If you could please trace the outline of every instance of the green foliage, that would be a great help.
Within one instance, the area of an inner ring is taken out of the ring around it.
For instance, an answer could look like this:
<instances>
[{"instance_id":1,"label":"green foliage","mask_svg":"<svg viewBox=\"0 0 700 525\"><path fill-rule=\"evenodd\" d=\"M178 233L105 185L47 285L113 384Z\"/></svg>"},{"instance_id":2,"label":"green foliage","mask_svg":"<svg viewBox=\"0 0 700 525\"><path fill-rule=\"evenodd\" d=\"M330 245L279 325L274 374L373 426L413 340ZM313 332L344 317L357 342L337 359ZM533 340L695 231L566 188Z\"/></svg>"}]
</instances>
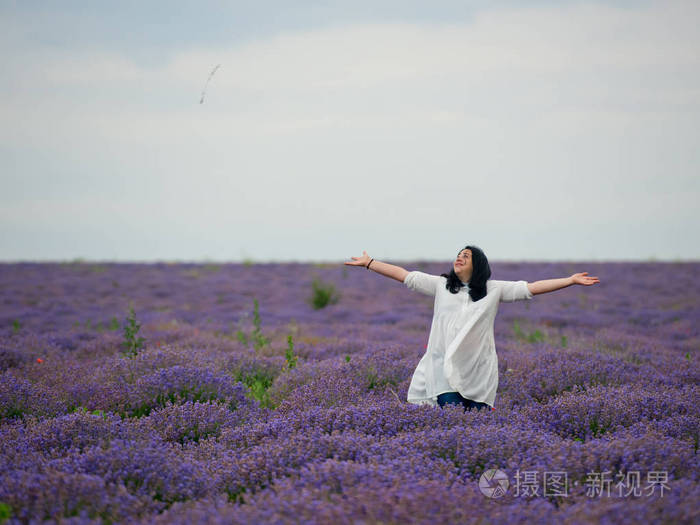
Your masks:
<instances>
[{"instance_id":1,"label":"green foliage","mask_svg":"<svg viewBox=\"0 0 700 525\"><path fill-rule=\"evenodd\" d=\"M272 406L268 391L272 383L272 380L265 377L256 377L256 379L251 382L249 386L252 396L260 402L261 406L271 408Z\"/></svg>"},{"instance_id":2,"label":"green foliage","mask_svg":"<svg viewBox=\"0 0 700 525\"><path fill-rule=\"evenodd\" d=\"M597 417L593 417L589 424L590 429L593 437L598 437L608 431L609 425L604 424L603 422L599 421Z\"/></svg>"},{"instance_id":3,"label":"green foliage","mask_svg":"<svg viewBox=\"0 0 700 525\"><path fill-rule=\"evenodd\" d=\"M112 317L112 319L110 321L109 329L113 331L116 331L120 329L119 323L116 316L114 317Z\"/></svg>"},{"instance_id":4,"label":"green foliage","mask_svg":"<svg viewBox=\"0 0 700 525\"><path fill-rule=\"evenodd\" d=\"M691 359L690 352L686 352L685 357L689 362Z\"/></svg>"},{"instance_id":5,"label":"green foliage","mask_svg":"<svg viewBox=\"0 0 700 525\"><path fill-rule=\"evenodd\" d=\"M234 375L235 380L239 381L248 387L252 397L260 402L261 406L269 408L274 408L268 392L274 380L274 375L264 370L256 370L258 371L242 374L240 372Z\"/></svg>"},{"instance_id":6,"label":"green foliage","mask_svg":"<svg viewBox=\"0 0 700 525\"><path fill-rule=\"evenodd\" d=\"M288 370L295 368L297 362L297 358L294 354L293 338L291 334L287 337L288 343L288 348L286 349L285 356L287 363Z\"/></svg>"},{"instance_id":7,"label":"green foliage","mask_svg":"<svg viewBox=\"0 0 700 525\"><path fill-rule=\"evenodd\" d=\"M340 298L340 294L331 283L322 283L319 279L314 279L312 283L312 294L308 301L313 308L317 310L323 308L329 304L336 304Z\"/></svg>"},{"instance_id":8,"label":"green foliage","mask_svg":"<svg viewBox=\"0 0 700 525\"><path fill-rule=\"evenodd\" d=\"M203 402L214 401L218 399L216 393L211 391L211 388L204 387L202 388L189 388L185 387L176 392L161 393L156 396L156 403L158 407L165 407L169 403L178 404L184 400L190 400L194 402Z\"/></svg>"},{"instance_id":9,"label":"green foliage","mask_svg":"<svg viewBox=\"0 0 700 525\"><path fill-rule=\"evenodd\" d=\"M259 313L259 305L257 299L254 299L254 316L253 320L254 328L250 335L250 339L253 341L253 345L256 351L260 350L262 348L270 342L269 339L263 336L261 329L261 321Z\"/></svg>"},{"instance_id":10,"label":"green foliage","mask_svg":"<svg viewBox=\"0 0 700 525\"><path fill-rule=\"evenodd\" d=\"M222 425L220 422L214 422L207 426L201 425L201 426L196 423L192 423L182 428L180 436L175 439L176 442L185 446L190 442L198 443L209 437L218 435Z\"/></svg>"},{"instance_id":11,"label":"green foliage","mask_svg":"<svg viewBox=\"0 0 700 525\"><path fill-rule=\"evenodd\" d=\"M236 335L238 339L242 344L247 345L248 345L248 337L246 333L239 329L236 333Z\"/></svg>"},{"instance_id":12,"label":"green foliage","mask_svg":"<svg viewBox=\"0 0 700 525\"><path fill-rule=\"evenodd\" d=\"M369 391L375 389L380 389L388 385L392 385L396 387L397 383L396 379L391 377L384 377L379 374L374 365L370 365L365 371L366 388L368 392Z\"/></svg>"},{"instance_id":13,"label":"green foliage","mask_svg":"<svg viewBox=\"0 0 700 525\"><path fill-rule=\"evenodd\" d=\"M257 299L254 299L253 328L250 333L246 333L242 328L237 329L235 333L235 337L240 343L247 346L252 342L256 352L270 343L270 339L263 335L261 327L261 318L259 312L259 304ZM221 337L233 338L234 336L230 335L224 335ZM241 318L238 324L240 327Z\"/></svg>"},{"instance_id":14,"label":"green foliage","mask_svg":"<svg viewBox=\"0 0 700 525\"><path fill-rule=\"evenodd\" d=\"M192 388L186 387L159 393L153 398L140 405L135 405L127 407L126 411L118 413L123 419L131 417L139 418L148 416L155 409L166 407L169 404L180 404L184 401L201 402L219 401L224 402L225 400L218 397L217 393L206 385L198 388ZM237 409L234 402L228 402L228 405L231 410Z\"/></svg>"},{"instance_id":15,"label":"green foliage","mask_svg":"<svg viewBox=\"0 0 700 525\"><path fill-rule=\"evenodd\" d=\"M531 343L544 341L545 337L543 333L538 329L533 332L528 334L524 333L520 327L518 320L514 320L513 327L514 333L517 339Z\"/></svg>"},{"instance_id":16,"label":"green foliage","mask_svg":"<svg viewBox=\"0 0 700 525\"><path fill-rule=\"evenodd\" d=\"M89 414L99 416L105 419L106 419L107 416L105 414L103 410L99 410L89 411L84 407L82 406L76 406L78 407L73 407L67 412L71 413L80 412L84 414Z\"/></svg>"},{"instance_id":17,"label":"green foliage","mask_svg":"<svg viewBox=\"0 0 700 525\"><path fill-rule=\"evenodd\" d=\"M520 327L518 320L514 320L513 323L513 330L516 338L519 339L524 339L525 336Z\"/></svg>"},{"instance_id":18,"label":"green foliage","mask_svg":"<svg viewBox=\"0 0 700 525\"><path fill-rule=\"evenodd\" d=\"M140 349L144 347L145 339L137 336L141 325L136 321L133 307L130 307L129 317L126 318L127 323L124 327L124 342L121 344L124 349L124 354L128 357L135 357Z\"/></svg>"},{"instance_id":19,"label":"green foliage","mask_svg":"<svg viewBox=\"0 0 700 525\"><path fill-rule=\"evenodd\" d=\"M15 319L12 324L14 334L18 333L21 327L21 324L19 320Z\"/></svg>"},{"instance_id":20,"label":"green foliage","mask_svg":"<svg viewBox=\"0 0 700 525\"><path fill-rule=\"evenodd\" d=\"M567 337L563 335L561 337L561 346L565 348L567 347Z\"/></svg>"},{"instance_id":21,"label":"green foliage","mask_svg":"<svg viewBox=\"0 0 700 525\"><path fill-rule=\"evenodd\" d=\"M346 362L348 362L349 363L351 359L350 355L346 355L345 358Z\"/></svg>"},{"instance_id":22,"label":"green foliage","mask_svg":"<svg viewBox=\"0 0 700 525\"><path fill-rule=\"evenodd\" d=\"M0 502L0 524L1 524L8 520L12 515L12 509L9 504L2 502Z\"/></svg>"},{"instance_id":23,"label":"green foliage","mask_svg":"<svg viewBox=\"0 0 700 525\"><path fill-rule=\"evenodd\" d=\"M24 412L21 407L15 405L11 405L5 408L0 414L0 419L6 419L23 418Z\"/></svg>"},{"instance_id":24,"label":"green foliage","mask_svg":"<svg viewBox=\"0 0 700 525\"><path fill-rule=\"evenodd\" d=\"M261 325L261 319L259 313L259 303L257 299L258 298L254 298L254 303L253 322L254 328L253 333L256 333L254 332L260 333Z\"/></svg>"},{"instance_id":25,"label":"green foliage","mask_svg":"<svg viewBox=\"0 0 700 525\"><path fill-rule=\"evenodd\" d=\"M531 343L544 341L545 338L543 333L539 330L535 330L535 331L527 335L527 341Z\"/></svg>"},{"instance_id":26,"label":"green foliage","mask_svg":"<svg viewBox=\"0 0 700 525\"><path fill-rule=\"evenodd\" d=\"M235 489L229 488L226 489L227 498L229 502L239 504L244 504L245 502L244 494L246 493L246 487L239 487Z\"/></svg>"}]
</instances>

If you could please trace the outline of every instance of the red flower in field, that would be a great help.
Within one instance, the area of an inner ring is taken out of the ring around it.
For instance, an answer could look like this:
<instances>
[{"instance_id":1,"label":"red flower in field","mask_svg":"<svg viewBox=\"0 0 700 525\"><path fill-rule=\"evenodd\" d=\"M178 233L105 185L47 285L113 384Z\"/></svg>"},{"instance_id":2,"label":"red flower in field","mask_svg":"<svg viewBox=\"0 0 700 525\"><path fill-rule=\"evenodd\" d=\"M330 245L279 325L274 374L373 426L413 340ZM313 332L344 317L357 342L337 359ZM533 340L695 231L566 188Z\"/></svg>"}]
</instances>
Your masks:
<instances>
[{"instance_id":1,"label":"red flower in field","mask_svg":"<svg viewBox=\"0 0 700 525\"><path fill-rule=\"evenodd\" d=\"M40 358L38 358L36 359L37 363L41 363L44 361Z\"/></svg>"},{"instance_id":2,"label":"red flower in field","mask_svg":"<svg viewBox=\"0 0 700 525\"><path fill-rule=\"evenodd\" d=\"M159 341L156 343L157 347L160 347L162 343Z\"/></svg>"}]
</instances>

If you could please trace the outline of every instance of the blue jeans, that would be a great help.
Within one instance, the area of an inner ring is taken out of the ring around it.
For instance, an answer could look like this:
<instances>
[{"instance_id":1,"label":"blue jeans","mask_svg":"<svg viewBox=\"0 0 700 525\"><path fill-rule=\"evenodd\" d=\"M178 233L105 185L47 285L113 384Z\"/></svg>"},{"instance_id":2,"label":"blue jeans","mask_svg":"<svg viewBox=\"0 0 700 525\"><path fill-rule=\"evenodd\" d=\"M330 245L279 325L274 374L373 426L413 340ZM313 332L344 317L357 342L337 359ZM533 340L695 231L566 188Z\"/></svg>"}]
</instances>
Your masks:
<instances>
[{"instance_id":1,"label":"blue jeans","mask_svg":"<svg viewBox=\"0 0 700 525\"><path fill-rule=\"evenodd\" d=\"M441 408L447 404L463 405L465 411L475 408L479 411L483 408L490 409L488 404L481 402L477 402L463 397L457 392L449 392L438 395L437 400L438 403Z\"/></svg>"}]
</instances>

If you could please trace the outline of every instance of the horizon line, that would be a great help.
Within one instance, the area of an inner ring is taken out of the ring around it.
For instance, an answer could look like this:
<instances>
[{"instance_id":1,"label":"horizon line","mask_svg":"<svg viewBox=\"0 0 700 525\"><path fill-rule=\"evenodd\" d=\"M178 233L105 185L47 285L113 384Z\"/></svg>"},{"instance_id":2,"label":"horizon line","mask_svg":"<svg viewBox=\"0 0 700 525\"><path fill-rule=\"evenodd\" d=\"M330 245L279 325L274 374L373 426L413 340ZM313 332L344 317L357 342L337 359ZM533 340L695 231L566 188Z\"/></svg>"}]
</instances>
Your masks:
<instances>
[{"instance_id":1,"label":"horizon line","mask_svg":"<svg viewBox=\"0 0 700 525\"><path fill-rule=\"evenodd\" d=\"M226 260L206 258L194 259L120 259L91 259L80 257L69 259L32 259L0 260L0 264L241 264L245 265L262 264L344 264L347 260L303 260L291 259L287 260L257 259L250 257L239 259L230 259ZM604 263L700 263L700 258L659 258L654 256L646 258L578 259L567 258L563 259L489 259L489 263L593 263L597 264ZM403 258L399 259L387 257L383 262L434 264L450 263L450 259L417 259Z\"/></svg>"}]
</instances>

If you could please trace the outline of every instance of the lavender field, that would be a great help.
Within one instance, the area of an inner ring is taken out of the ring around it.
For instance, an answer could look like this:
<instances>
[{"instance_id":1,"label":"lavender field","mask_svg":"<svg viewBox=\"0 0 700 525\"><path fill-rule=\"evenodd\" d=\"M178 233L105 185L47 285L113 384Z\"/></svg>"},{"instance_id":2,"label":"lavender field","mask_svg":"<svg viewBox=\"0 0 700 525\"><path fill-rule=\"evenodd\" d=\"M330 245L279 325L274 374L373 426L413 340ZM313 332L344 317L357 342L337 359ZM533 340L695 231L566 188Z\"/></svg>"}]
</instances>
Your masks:
<instances>
[{"instance_id":1,"label":"lavender field","mask_svg":"<svg viewBox=\"0 0 700 525\"><path fill-rule=\"evenodd\" d=\"M700 522L699 435L700 263L491 263L494 279L537 281L585 271L600 278L598 286L573 286L517 303L501 303L495 326L500 381L494 410L482 412L408 404L406 395L411 376L428 343L433 300L396 281L341 262L337 264L185 264L27 263L0 266L0 522L129 523L692 523ZM334 285L338 299L318 309L313 306L314 283ZM438 275L451 269L446 263L400 263L404 268ZM493 468L506 473L507 486L481 482Z\"/></svg>"}]
</instances>

